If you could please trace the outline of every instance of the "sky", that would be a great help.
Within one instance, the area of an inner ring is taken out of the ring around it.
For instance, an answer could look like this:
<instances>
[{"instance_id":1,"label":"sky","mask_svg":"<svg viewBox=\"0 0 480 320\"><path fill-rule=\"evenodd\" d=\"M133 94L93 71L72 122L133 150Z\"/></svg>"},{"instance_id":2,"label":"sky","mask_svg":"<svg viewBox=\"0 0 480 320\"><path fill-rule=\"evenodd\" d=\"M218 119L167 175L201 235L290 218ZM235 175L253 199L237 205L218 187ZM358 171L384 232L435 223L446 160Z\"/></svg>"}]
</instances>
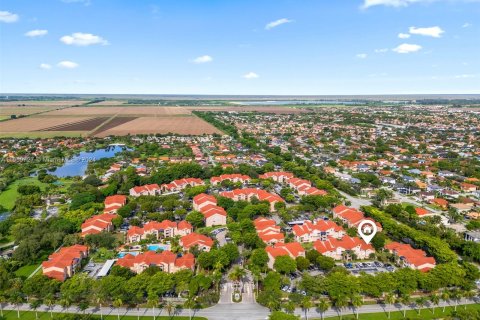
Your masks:
<instances>
[{"instance_id":1,"label":"sky","mask_svg":"<svg viewBox=\"0 0 480 320\"><path fill-rule=\"evenodd\" d=\"M144 0L0 0L0 93L180 94L317 95L364 94L442 94L480 93L480 0Z\"/></svg>"}]
</instances>

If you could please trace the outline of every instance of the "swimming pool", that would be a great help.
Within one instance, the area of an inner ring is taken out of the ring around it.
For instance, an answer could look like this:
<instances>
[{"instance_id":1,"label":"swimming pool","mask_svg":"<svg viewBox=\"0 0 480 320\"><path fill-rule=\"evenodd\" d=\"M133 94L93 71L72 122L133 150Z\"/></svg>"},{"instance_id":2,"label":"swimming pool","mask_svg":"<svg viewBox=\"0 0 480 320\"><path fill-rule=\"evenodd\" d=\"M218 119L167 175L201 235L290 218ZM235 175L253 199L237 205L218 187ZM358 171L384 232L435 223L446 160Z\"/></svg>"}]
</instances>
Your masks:
<instances>
[{"instance_id":1,"label":"swimming pool","mask_svg":"<svg viewBox=\"0 0 480 320\"><path fill-rule=\"evenodd\" d=\"M166 244L152 244L147 246L147 249L151 251L155 251L160 250L164 251L166 250L170 250L170 245Z\"/></svg>"},{"instance_id":2,"label":"swimming pool","mask_svg":"<svg viewBox=\"0 0 480 320\"><path fill-rule=\"evenodd\" d=\"M134 256L138 255L141 252L134 251L132 252L122 252L118 253L118 257L121 258L122 258L128 254L130 254Z\"/></svg>"}]
</instances>

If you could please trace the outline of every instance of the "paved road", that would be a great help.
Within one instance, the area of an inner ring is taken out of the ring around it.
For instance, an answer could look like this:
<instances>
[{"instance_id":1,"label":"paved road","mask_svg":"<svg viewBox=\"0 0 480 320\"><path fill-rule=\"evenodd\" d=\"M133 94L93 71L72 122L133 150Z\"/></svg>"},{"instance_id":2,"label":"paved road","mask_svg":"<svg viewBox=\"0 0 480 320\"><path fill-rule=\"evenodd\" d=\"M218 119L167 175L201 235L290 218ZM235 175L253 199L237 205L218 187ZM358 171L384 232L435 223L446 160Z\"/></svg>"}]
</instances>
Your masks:
<instances>
[{"instance_id":1,"label":"paved road","mask_svg":"<svg viewBox=\"0 0 480 320\"><path fill-rule=\"evenodd\" d=\"M208 318L210 320L222 320L226 319L233 320L261 320L268 319L269 310L257 304L247 303L222 303L210 308L200 310L196 310L191 314ZM118 311L122 317L124 315L135 316L153 316L152 309L143 308L133 309L120 308L118 309L107 307L100 308L99 307L89 308L84 312L99 315L112 315L116 316ZM396 305L388 306L375 304L373 305L366 305L357 309L358 313L370 313L392 311L403 311L403 305ZM56 313L66 312L73 313L82 313L77 307L71 307L65 310L60 306L54 306L52 311ZM441 301L438 306L436 313L441 314L440 308L444 306L454 306L454 302L447 302ZM189 316L191 310L185 309L175 310L175 315ZM308 317L320 317L320 314L313 307L308 313ZM328 316L335 316L340 313L334 309L330 309L323 315ZM29 304L21 304L18 308L22 311L27 311L31 310ZM155 309L156 316L163 315L168 315L167 311L160 309ZM16 306L8 304L3 306L5 310L17 310ZM462 300L462 304L472 304L480 302L480 300L472 300L466 301ZM353 308L346 308L342 310L344 315L353 313ZM41 305L37 311L51 311L47 306ZM303 318L305 314L301 309L297 309L295 313ZM419 310L413 305L406 307L407 310ZM428 304L422 309L431 308Z\"/></svg>"},{"instance_id":2,"label":"paved road","mask_svg":"<svg viewBox=\"0 0 480 320\"><path fill-rule=\"evenodd\" d=\"M372 202L370 200L366 199L359 198L348 195L348 194L341 191L339 191L341 195L345 197L347 200L351 202L351 207L358 209L362 206L368 206L372 205Z\"/></svg>"}]
</instances>

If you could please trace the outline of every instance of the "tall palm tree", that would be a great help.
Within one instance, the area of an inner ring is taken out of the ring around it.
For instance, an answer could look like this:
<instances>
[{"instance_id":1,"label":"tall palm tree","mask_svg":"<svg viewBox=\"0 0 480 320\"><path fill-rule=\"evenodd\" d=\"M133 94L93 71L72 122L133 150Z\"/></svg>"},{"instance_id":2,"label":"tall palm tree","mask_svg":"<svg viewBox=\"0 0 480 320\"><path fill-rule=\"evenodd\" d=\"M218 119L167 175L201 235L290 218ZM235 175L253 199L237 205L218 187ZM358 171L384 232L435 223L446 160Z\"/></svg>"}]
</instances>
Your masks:
<instances>
[{"instance_id":1,"label":"tall palm tree","mask_svg":"<svg viewBox=\"0 0 480 320\"><path fill-rule=\"evenodd\" d=\"M439 306L438 305L440 301L440 297L436 294L431 294L433 295L430 295L429 299L432 304L432 311L433 315L435 311L435 306Z\"/></svg>"},{"instance_id":2,"label":"tall palm tree","mask_svg":"<svg viewBox=\"0 0 480 320\"><path fill-rule=\"evenodd\" d=\"M317 308L321 316L321 319L323 320L324 313L330 308L330 303L325 299L321 299L317 305Z\"/></svg>"},{"instance_id":3,"label":"tall palm tree","mask_svg":"<svg viewBox=\"0 0 480 320\"><path fill-rule=\"evenodd\" d=\"M184 307L189 309L189 319L191 320L192 318L192 309L194 308L196 303L195 298L194 296L189 294L185 302L184 303Z\"/></svg>"},{"instance_id":4,"label":"tall palm tree","mask_svg":"<svg viewBox=\"0 0 480 320\"><path fill-rule=\"evenodd\" d=\"M464 292L463 295L465 299L465 304L464 306L466 310L467 307L467 301L470 300L475 297L476 294L475 291L471 290L468 290Z\"/></svg>"},{"instance_id":5,"label":"tall palm tree","mask_svg":"<svg viewBox=\"0 0 480 320\"><path fill-rule=\"evenodd\" d=\"M311 298L307 296L306 296L302 299L301 303L301 307L304 311L305 312L305 316L306 320L308 320L308 313L311 307L312 309L313 305Z\"/></svg>"},{"instance_id":6,"label":"tall palm tree","mask_svg":"<svg viewBox=\"0 0 480 320\"><path fill-rule=\"evenodd\" d=\"M172 312L173 314L175 310L175 304L174 306L173 302L169 301L166 305L165 308L169 316L171 316Z\"/></svg>"},{"instance_id":7,"label":"tall palm tree","mask_svg":"<svg viewBox=\"0 0 480 320\"><path fill-rule=\"evenodd\" d=\"M52 308L55 302L54 298L52 294L48 294L44 299L45 304L47 305L50 311L50 316L52 320L53 318L53 308Z\"/></svg>"},{"instance_id":8,"label":"tall palm tree","mask_svg":"<svg viewBox=\"0 0 480 320\"><path fill-rule=\"evenodd\" d=\"M406 308L411 302L411 297L408 295L402 295L400 299L403 306L403 310L404 318L406 317Z\"/></svg>"},{"instance_id":9,"label":"tall palm tree","mask_svg":"<svg viewBox=\"0 0 480 320\"><path fill-rule=\"evenodd\" d=\"M448 303L448 302L450 298L450 293L448 291L444 290L441 294L441 296L442 300L443 300ZM443 309L443 313L445 312L446 304L444 304Z\"/></svg>"},{"instance_id":10,"label":"tall palm tree","mask_svg":"<svg viewBox=\"0 0 480 320\"><path fill-rule=\"evenodd\" d=\"M35 300L30 303L30 308L34 310L35 312L35 319L39 320L38 319L38 308L41 304L41 301L39 300Z\"/></svg>"},{"instance_id":11,"label":"tall palm tree","mask_svg":"<svg viewBox=\"0 0 480 320\"><path fill-rule=\"evenodd\" d=\"M238 281L245 277L246 273L245 269L239 266L235 266L234 270L229 274L229 278L234 281Z\"/></svg>"},{"instance_id":12,"label":"tall palm tree","mask_svg":"<svg viewBox=\"0 0 480 320\"><path fill-rule=\"evenodd\" d=\"M116 309L117 307L117 316L118 320L120 320L120 308L123 304L123 303L122 299L118 298L113 301L113 305Z\"/></svg>"},{"instance_id":13,"label":"tall palm tree","mask_svg":"<svg viewBox=\"0 0 480 320\"><path fill-rule=\"evenodd\" d=\"M63 307L64 311L69 308L72 302L70 298L67 296L65 296L61 298L59 302L62 307Z\"/></svg>"},{"instance_id":14,"label":"tall palm tree","mask_svg":"<svg viewBox=\"0 0 480 320\"><path fill-rule=\"evenodd\" d=\"M457 289L453 289L455 290L451 290L450 296L455 302L454 310L456 311L457 309L458 303L461 297L461 294L459 290Z\"/></svg>"},{"instance_id":15,"label":"tall palm tree","mask_svg":"<svg viewBox=\"0 0 480 320\"><path fill-rule=\"evenodd\" d=\"M157 308L159 304L159 299L157 295L153 294L149 294L147 300L147 306L152 308L152 315L154 320L156 319L155 310L156 306Z\"/></svg>"},{"instance_id":16,"label":"tall palm tree","mask_svg":"<svg viewBox=\"0 0 480 320\"><path fill-rule=\"evenodd\" d=\"M6 300L6 295L2 292L0 292L0 316L3 317L3 304Z\"/></svg>"},{"instance_id":17,"label":"tall palm tree","mask_svg":"<svg viewBox=\"0 0 480 320\"><path fill-rule=\"evenodd\" d=\"M418 308L418 313L420 316L421 309L424 305L425 307L426 302L426 298L424 297L420 297L416 299L415 302Z\"/></svg>"},{"instance_id":18,"label":"tall palm tree","mask_svg":"<svg viewBox=\"0 0 480 320\"><path fill-rule=\"evenodd\" d=\"M338 296L334 301L334 306L336 307L340 314L340 319L344 318L343 317L343 308L347 306L348 304L347 298L343 296Z\"/></svg>"},{"instance_id":19,"label":"tall palm tree","mask_svg":"<svg viewBox=\"0 0 480 320\"><path fill-rule=\"evenodd\" d=\"M283 307L287 313L292 314L295 310L295 303L293 301L290 301L286 302L283 306Z\"/></svg>"},{"instance_id":20,"label":"tall palm tree","mask_svg":"<svg viewBox=\"0 0 480 320\"><path fill-rule=\"evenodd\" d=\"M389 305L391 306L395 303L396 299L394 294L392 293L387 293L384 298L384 302ZM388 317L390 320L391 314L391 310L389 307L388 312Z\"/></svg>"},{"instance_id":21,"label":"tall palm tree","mask_svg":"<svg viewBox=\"0 0 480 320\"><path fill-rule=\"evenodd\" d=\"M356 294L351 297L351 303L354 309L354 314L355 313L356 313L356 317L358 320L358 312L355 312L357 309L358 308L363 305L363 300L361 295Z\"/></svg>"}]
</instances>

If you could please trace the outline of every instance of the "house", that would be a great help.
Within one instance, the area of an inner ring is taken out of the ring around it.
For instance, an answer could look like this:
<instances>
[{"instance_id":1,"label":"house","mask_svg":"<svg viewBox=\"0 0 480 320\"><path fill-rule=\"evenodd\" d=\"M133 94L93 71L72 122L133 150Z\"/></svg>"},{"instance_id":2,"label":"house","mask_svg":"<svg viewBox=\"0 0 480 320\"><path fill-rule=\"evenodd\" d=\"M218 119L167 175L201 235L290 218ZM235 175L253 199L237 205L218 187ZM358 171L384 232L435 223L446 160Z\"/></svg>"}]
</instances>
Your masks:
<instances>
[{"instance_id":1,"label":"house","mask_svg":"<svg viewBox=\"0 0 480 320\"><path fill-rule=\"evenodd\" d=\"M210 183L214 186L220 184L224 181L230 181L234 183L239 182L243 184L248 183L251 179L249 176L240 174L222 174L224 175L217 176L210 178Z\"/></svg>"},{"instance_id":2,"label":"house","mask_svg":"<svg viewBox=\"0 0 480 320\"><path fill-rule=\"evenodd\" d=\"M434 257L427 257L425 251L420 249L416 249L412 248L409 244L402 244L397 242L393 242L384 246L386 250L399 257L403 264L408 267L422 271L427 271L435 267L436 263Z\"/></svg>"},{"instance_id":3,"label":"house","mask_svg":"<svg viewBox=\"0 0 480 320\"><path fill-rule=\"evenodd\" d=\"M89 251L87 246L77 244L69 247L62 247L59 251L54 253L50 255L47 261L42 262L42 270L44 275L50 278L56 279L60 281L63 281L72 276L75 272L80 266L82 260L88 256Z\"/></svg>"},{"instance_id":4,"label":"house","mask_svg":"<svg viewBox=\"0 0 480 320\"><path fill-rule=\"evenodd\" d=\"M259 176L259 179L271 179L276 182L281 183L286 183L290 178L294 178L294 177L293 173L287 172L266 172L266 173Z\"/></svg>"},{"instance_id":5,"label":"house","mask_svg":"<svg viewBox=\"0 0 480 320\"><path fill-rule=\"evenodd\" d=\"M276 258L280 256L289 256L293 259L301 256L305 258L305 250L300 243L296 242L289 243L278 243L274 246L267 246L265 249L269 258L268 265L269 268L272 269L274 268L274 263Z\"/></svg>"},{"instance_id":6,"label":"house","mask_svg":"<svg viewBox=\"0 0 480 320\"><path fill-rule=\"evenodd\" d=\"M189 222L185 221L175 222L168 220L163 220L162 222L152 221L147 222L143 227L133 226L127 231L127 243L139 242L141 240L148 239L146 238L153 235L155 239L159 239L178 236L184 236L190 234L193 230L193 228Z\"/></svg>"},{"instance_id":7,"label":"house","mask_svg":"<svg viewBox=\"0 0 480 320\"><path fill-rule=\"evenodd\" d=\"M303 225L293 225L292 231L295 237L295 241L302 243L305 242L313 242L317 240L321 240L323 241L327 240L327 237L341 238L346 234L342 227L337 225L335 222L328 220L318 220L313 222L306 220L308 221L304 221Z\"/></svg>"},{"instance_id":8,"label":"house","mask_svg":"<svg viewBox=\"0 0 480 320\"><path fill-rule=\"evenodd\" d=\"M462 213L470 211L472 208L472 206L467 204L461 203L452 203L448 205L450 206L449 207L454 209L458 212Z\"/></svg>"},{"instance_id":9,"label":"house","mask_svg":"<svg viewBox=\"0 0 480 320\"><path fill-rule=\"evenodd\" d=\"M470 241L478 243L480 243L480 231L468 231L470 232L465 232L464 237L464 238L466 241Z\"/></svg>"},{"instance_id":10,"label":"house","mask_svg":"<svg viewBox=\"0 0 480 320\"><path fill-rule=\"evenodd\" d=\"M253 221L256 230L259 237L262 241L268 245L273 245L279 243L283 243L285 238L284 234L281 231L280 226L277 226L275 220L259 217Z\"/></svg>"},{"instance_id":11,"label":"house","mask_svg":"<svg viewBox=\"0 0 480 320\"><path fill-rule=\"evenodd\" d=\"M184 254L180 257L170 251L167 250L160 253L157 253L153 251L149 251L136 255L128 254L117 260L116 264L123 267L128 268L132 271L138 274L143 272L143 271L151 266L159 267L163 272L172 273L185 269L194 270L195 260L193 254L189 253Z\"/></svg>"},{"instance_id":12,"label":"house","mask_svg":"<svg viewBox=\"0 0 480 320\"><path fill-rule=\"evenodd\" d=\"M467 183L462 183L461 182L460 187L462 190L462 191L467 192L473 192L477 190L477 186L473 184Z\"/></svg>"},{"instance_id":13,"label":"house","mask_svg":"<svg viewBox=\"0 0 480 320\"><path fill-rule=\"evenodd\" d=\"M333 218L339 218L342 222L347 224L349 228L355 228L364 220L368 220L372 221L376 224L378 233L379 231L380 233L383 229L380 223L377 222L370 218L365 218L364 214L356 209L344 206L345 205L338 205L332 209Z\"/></svg>"},{"instance_id":14,"label":"house","mask_svg":"<svg viewBox=\"0 0 480 320\"><path fill-rule=\"evenodd\" d=\"M271 212L275 211L275 204L279 202L285 202L280 196L272 194L266 191L261 189L249 188L245 188L243 189L235 189L231 191L225 191L220 193L221 196L233 199L235 201L241 201L239 200L249 201L255 197L261 201L268 201L270 204L270 210Z\"/></svg>"},{"instance_id":15,"label":"house","mask_svg":"<svg viewBox=\"0 0 480 320\"><path fill-rule=\"evenodd\" d=\"M186 250L190 249L191 247L198 246L198 249L202 251L210 251L214 243L214 241L210 238L204 235L191 232L193 233L191 233L180 238L179 244Z\"/></svg>"},{"instance_id":16,"label":"house","mask_svg":"<svg viewBox=\"0 0 480 320\"><path fill-rule=\"evenodd\" d=\"M435 199L431 200L431 203L438 206L444 210L446 210L448 207L448 201L444 199L440 198L433 198Z\"/></svg>"},{"instance_id":17,"label":"house","mask_svg":"<svg viewBox=\"0 0 480 320\"><path fill-rule=\"evenodd\" d=\"M225 210L221 207L217 205L217 201L215 197L211 195L203 194L196 195L193 199L193 208L203 214L204 216L205 225L208 227L218 225L226 225L227 214Z\"/></svg>"},{"instance_id":18,"label":"house","mask_svg":"<svg viewBox=\"0 0 480 320\"><path fill-rule=\"evenodd\" d=\"M314 242L313 246L317 251L323 255L327 256L336 260L349 259L353 259L354 257L357 259L367 259L371 254L376 253L372 245L368 244L361 239L357 237L351 237L346 235L340 239L329 237L324 241L318 240Z\"/></svg>"},{"instance_id":19,"label":"house","mask_svg":"<svg viewBox=\"0 0 480 320\"><path fill-rule=\"evenodd\" d=\"M116 215L118 214L105 213L93 216L85 221L81 226L82 231L81 236L84 237L90 234L95 234L100 233L103 231L111 232L114 228L112 220L120 216Z\"/></svg>"},{"instance_id":20,"label":"house","mask_svg":"<svg viewBox=\"0 0 480 320\"><path fill-rule=\"evenodd\" d=\"M124 206L126 204L127 198L125 195L113 195L105 198L104 203L105 208L104 209L104 213L116 214L117 210Z\"/></svg>"},{"instance_id":21,"label":"house","mask_svg":"<svg viewBox=\"0 0 480 320\"><path fill-rule=\"evenodd\" d=\"M141 196L148 196L148 195L152 196L159 195L161 192L160 186L157 184L147 184L149 185L138 186L134 187L129 190L129 194L132 196L136 197Z\"/></svg>"},{"instance_id":22,"label":"house","mask_svg":"<svg viewBox=\"0 0 480 320\"><path fill-rule=\"evenodd\" d=\"M416 206L415 211L418 216L423 216L429 214L429 211L428 210L424 208L417 207Z\"/></svg>"}]
</instances>

